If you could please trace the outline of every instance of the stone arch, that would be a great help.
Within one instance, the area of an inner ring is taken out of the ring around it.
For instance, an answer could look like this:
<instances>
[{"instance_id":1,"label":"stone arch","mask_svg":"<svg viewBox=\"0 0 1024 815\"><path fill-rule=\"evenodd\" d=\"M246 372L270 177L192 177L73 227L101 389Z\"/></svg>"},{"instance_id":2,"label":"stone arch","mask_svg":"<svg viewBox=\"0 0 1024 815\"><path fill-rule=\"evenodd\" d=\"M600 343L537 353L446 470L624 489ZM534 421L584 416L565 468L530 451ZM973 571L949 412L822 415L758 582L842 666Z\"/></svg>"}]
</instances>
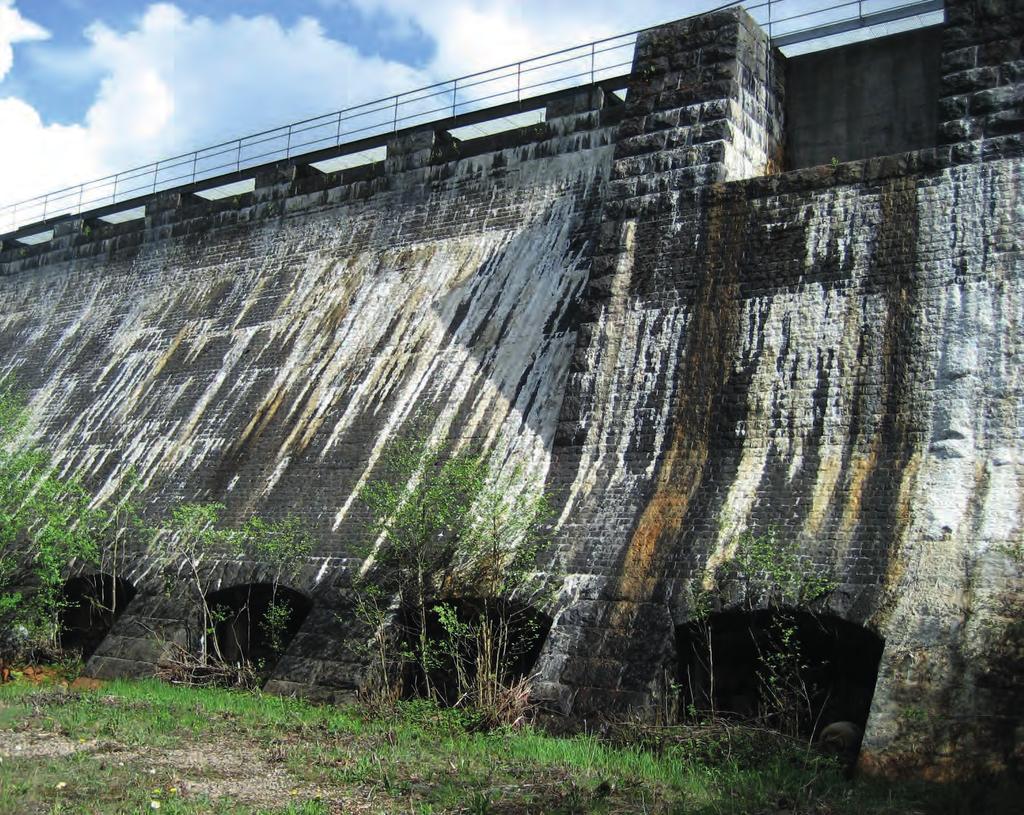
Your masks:
<instances>
[{"instance_id":1,"label":"stone arch","mask_svg":"<svg viewBox=\"0 0 1024 815\"><path fill-rule=\"evenodd\" d=\"M214 614L215 620L207 637L208 653L219 654L229 663L248 662L259 665L268 673L285 651L312 607L312 600L305 594L289 587L267 583L247 583L211 591L206 596L207 605ZM268 614L275 608L284 610L280 626L273 633Z\"/></svg>"},{"instance_id":2,"label":"stone arch","mask_svg":"<svg viewBox=\"0 0 1024 815\"><path fill-rule=\"evenodd\" d=\"M62 589L63 606L59 614L60 641L62 648L80 652L83 659L89 659L109 632L116 620L135 596L136 590L133 584L125 579L101 572L73 577L66 581Z\"/></svg>"},{"instance_id":3,"label":"stone arch","mask_svg":"<svg viewBox=\"0 0 1024 815\"><path fill-rule=\"evenodd\" d=\"M539 658L553 622L548 614L527 603L515 600L490 600L487 604L480 598L447 598L443 603L454 608L457 619L463 623L472 623L484 612L492 621L502 617L508 621L513 638L524 643L508 655L508 681L515 682L531 676ZM443 702L454 704L458 697L456 677L450 668L443 666L431 672L431 683ZM424 679L418 663L408 665L403 677L403 694L408 697L423 695ZM415 637L418 627L410 614L403 614L401 618L402 634L407 648L414 652L419 649ZM427 626L428 636L437 643L445 633L438 614L433 608L428 614ZM467 664L473 665L476 654L472 652L465 654Z\"/></svg>"},{"instance_id":4,"label":"stone arch","mask_svg":"<svg viewBox=\"0 0 1024 815\"><path fill-rule=\"evenodd\" d=\"M798 708L786 714L785 728L804 738L814 738L828 723L850 720L864 730L869 714L885 640L869 629L829 614L815 614L797 608L734 610L720 612L676 628L677 676L683 709L692 708L738 718L759 718L774 726L783 725L776 692L765 684L774 675L783 675L786 682L793 680L803 699Z\"/></svg>"}]
</instances>

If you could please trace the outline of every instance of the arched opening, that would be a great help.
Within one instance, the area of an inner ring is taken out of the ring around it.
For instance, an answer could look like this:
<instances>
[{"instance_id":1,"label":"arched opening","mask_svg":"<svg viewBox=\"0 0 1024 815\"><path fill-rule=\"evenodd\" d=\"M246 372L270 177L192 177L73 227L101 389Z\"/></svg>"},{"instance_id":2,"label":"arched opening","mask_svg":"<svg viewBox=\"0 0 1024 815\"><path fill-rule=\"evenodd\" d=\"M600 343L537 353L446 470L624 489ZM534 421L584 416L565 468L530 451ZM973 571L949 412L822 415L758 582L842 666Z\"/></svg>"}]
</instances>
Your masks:
<instances>
[{"instance_id":1,"label":"arched opening","mask_svg":"<svg viewBox=\"0 0 1024 815\"><path fill-rule=\"evenodd\" d=\"M854 722L862 731L868 719L884 642L880 637L862 627L828 615L817 615L790 609L724 612L677 628L678 679L681 689L683 709L761 722L794 735L810 739L831 723L842 721Z\"/></svg>"},{"instance_id":2,"label":"arched opening","mask_svg":"<svg viewBox=\"0 0 1024 815\"><path fill-rule=\"evenodd\" d=\"M80 652L83 659L87 659L93 654L112 627L114 622L135 596L136 591L133 585L123 578L116 578L103 572L69 579L62 589L63 606L59 614L61 648Z\"/></svg>"},{"instance_id":3,"label":"arched opening","mask_svg":"<svg viewBox=\"0 0 1024 815\"><path fill-rule=\"evenodd\" d=\"M231 663L250 663L259 667L264 671L270 671L287 648L312 606L311 600L303 594L286 587L263 583L240 585L212 592L205 597L212 617L212 629L207 638L208 653Z\"/></svg>"},{"instance_id":4,"label":"arched opening","mask_svg":"<svg viewBox=\"0 0 1024 815\"><path fill-rule=\"evenodd\" d=\"M429 679L429 688L443 704L455 705L469 693L493 691L498 684L506 688L531 676L552 624L552 619L532 606L514 601L455 597L437 605L448 610L440 613L437 606L428 612L426 630L433 656ZM408 664L403 679L403 692L406 697L426 696L428 685L420 661L419 622L415 615L406 613L401 618L402 637L406 651L417 658ZM489 671L488 682L477 682L481 670Z\"/></svg>"}]
</instances>

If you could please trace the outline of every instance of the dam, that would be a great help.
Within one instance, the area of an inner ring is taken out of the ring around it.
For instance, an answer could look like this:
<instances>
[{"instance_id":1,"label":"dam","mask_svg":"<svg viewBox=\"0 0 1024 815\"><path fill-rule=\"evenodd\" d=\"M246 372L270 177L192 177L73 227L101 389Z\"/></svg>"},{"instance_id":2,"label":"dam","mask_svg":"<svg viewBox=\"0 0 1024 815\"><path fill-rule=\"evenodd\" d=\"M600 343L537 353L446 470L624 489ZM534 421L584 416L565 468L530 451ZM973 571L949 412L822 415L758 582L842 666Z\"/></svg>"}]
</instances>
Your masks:
<instances>
[{"instance_id":1,"label":"dam","mask_svg":"<svg viewBox=\"0 0 1024 815\"><path fill-rule=\"evenodd\" d=\"M685 664L698 598L711 594L725 639L745 597L742 581L721 578L743 535L771 538L834 582L815 608L851 709L865 722L864 766L914 767L940 778L969 767L1014 768L1024 757L1024 531L1024 162L1024 8L1001 0L946 0L942 23L788 58L748 12L736 6L641 31L628 41L626 65L575 85L480 108L398 125L350 143L297 154L269 162L233 166L204 178L199 153L147 188L105 205L17 216L0 244L0 370L27 388L33 436L102 497L137 472L155 511L179 501L221 500L230 517L298 515L315 536L316 549L287 588L308 600L308 611L269 680L267 689L334 701L358 692L368 670L346 591L369 533L359 488L377 475L387 443L426 425L431 437L487 450L495 465L542 483L555 504L554 536L538 566L558 584L534 670L534 696L547 710L573 717L663 708ZM86 672L97 677L148 675L194 613L140 551L125 575L129 601L93 650ZM267 564L228 557L206 565L210 592L266 582ZM516 125L487 135L458 135L486 118L510 118Z\"/></svg>"}]
</instances>

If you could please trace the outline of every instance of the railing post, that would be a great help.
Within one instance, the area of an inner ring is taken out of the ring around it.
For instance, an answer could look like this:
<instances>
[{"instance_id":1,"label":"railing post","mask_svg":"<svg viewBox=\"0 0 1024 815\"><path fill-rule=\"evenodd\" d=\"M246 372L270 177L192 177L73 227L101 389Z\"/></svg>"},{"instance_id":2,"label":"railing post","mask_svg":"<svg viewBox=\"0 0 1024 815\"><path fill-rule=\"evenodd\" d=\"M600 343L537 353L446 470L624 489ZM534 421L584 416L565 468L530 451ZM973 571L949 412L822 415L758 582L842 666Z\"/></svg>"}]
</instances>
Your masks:
<instances>
[{"instance_id":1,"label":"railing post","mask_svg":"<svg viewBox=\"0 0 1024 815\"><path fill-rule=\"evenodd\" d=\"M157 184L159 168L160 161L157 161L154 167L153 175L152 192L155 193Z\"/></svg>"},{"instance_id":2,"label":"railing post","mask_svg":"<svg viewBox=\"0 0 1024 815\"><path fill-rule=\"evenodd\" d=\"M457 96L458 78L453 81L453 90L452 113L453 119L456 115L456 102Z\"/></svg>"},{"instance_id":3,"label":"railing post","mask_svg":"<svg viewBox=\"0 0 1024 815\"><path fill-rule=\"evenodd\" d=\"M517 65L517 102L521 102L521 67L522 63L520 61Z\"/></svg>"},{"instance_id":4,"label":"railing post","mask_svg":"<svg viewBox=\"0 0 1024 815\"><path fill-rule=\"evenodd\" d=\"M118 185L119 174L115 174L114 178L113 189L111 197L111 202L112 204L116 203L117 183Z\"/></svg>"},{"instance_id":5,"label":"railing post","mask_svg":"<svg viewBox=\"0 0 1024 815\"><path fill-rule=\"evenodd\" d=\"M77 210L77 214L80 214L82 210L82 206L84 190L84 184L79 185L79 192Z\"/></svg>"},{"instance_id":6,"label":"railing post","mask_svg":"<svg viewBox=\"0 0 1024 815\"><path fill-rule=\"evenodd\" d=\"M48 193L44 195L44 202L42 216L42 220L46 220L48 204Z\"/></svg>"},{"instance_id":7,"label":"railing post","mask_svg":"<svg viewBox=\"0 0 1024 815\"><path fill-rule=\"evenodd\" d=\"M194 185L196 178L197 162L198 156L198 152L194 152L193 155L192 170L191 177L191 181Z\"/></svg>"},{"instance_id":8,"label":"railing post","mask_svg":"<svg viewBox=\"0 0 1024 815\"><path fill-rule=\"evenodd\" d=\"M595 79L595 53L596 43L592 42L590 48L590 81L593 86Z\"/></svg>"},{"instance_id":9,"label":"railing post","mask_svg":"<svg viewBox=\"0 0 1024 815\"><path fill-rule=\"evenodd\" d=\"M393 132L397 132L398 110L399 98L396 94L394 102L393 128Z\"/></svg>"},{"instance_id":10,"label":"railing post","mask_svg":"<svg viewBox=\"0 0 1024 815\"><path fill-rule=\"evenodd\" d=\"M292 134L292 126L293 125L289 124L287 133L286 148L286 161L290 156L290 146Z\"/></svg>"},{"instance_id":11,"label":"railing post","mask_svg":"<svg viewBox=\"0 0 1024 815\"><path fill-rule=\"evenodd\" d=\"M342 113L339 109L338 114L337 128L336 139L336 144L340 144L341 129L342 117Z\"/></svg>"},{"instance_id":12,"label":"railing post","mask_svg":"<svg viewBox=\"0 0 1024 815\"><path fill-rule=\"evenodd\" d=\"M236 172L240 171L240 161L241 143L241 139L237 140L236 155Z\"/></svg>"}]
</instances>

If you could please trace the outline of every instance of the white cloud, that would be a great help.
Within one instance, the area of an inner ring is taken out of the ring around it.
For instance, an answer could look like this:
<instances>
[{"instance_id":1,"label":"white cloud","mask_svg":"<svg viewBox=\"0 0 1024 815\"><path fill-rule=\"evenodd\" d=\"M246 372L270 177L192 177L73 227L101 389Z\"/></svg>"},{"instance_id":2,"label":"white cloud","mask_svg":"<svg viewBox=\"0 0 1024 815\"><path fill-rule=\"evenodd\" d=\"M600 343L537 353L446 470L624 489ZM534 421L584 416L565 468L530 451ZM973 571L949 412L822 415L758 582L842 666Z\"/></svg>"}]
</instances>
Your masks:
<instances>
[{"instance_id":1,"label":"white cloud","mask_svg":"<svg viewBox=\"0 0 1024 815\"><path fill-rule=\"evenodd\" d=\"M65 70L100 77L97 93L81 122L69 125L48 124L24 99L0 98L0 203L6 203L231 138L451 77L678 16L679 4L668 0L635 0L626 7L610 0L552 3L548 0L434 0L353 0L366 13L382 12L394 22L396 36L418 27L436 42L435 58L424 70L362 54L350 45L328 36L317 19L306 17L287 27L269 15L215 19L189 15L169 2L149 5L127 31L97 21L86 30L87 47L55 56ZM46 30L21 15L12 0L0 0L0 80L11 67L12 44L48 37ZM341 0L321 0L325 8Z\"/></svg>"},{"instance_id":2,"label":"white cloud","mask_svg":"<svg viewBox=\"0 0 1024 815\"><path fill-rule=\"evenodd\" d=\"M47 39L50 35L44 28L24 18L13 6L13 0L0 0L0 81L4 78L11 68L13 63L13 51L12 47L13 43Z\"/></svg>"},{"instance_id":3,"label":"white cloud","mask_svg":"<svg viewBox=\"0 0 1024 815\"><path fill-rule=\"evenodd\" d=\"M21 99L0 97L0 198L4 203L244 134L413 87L425 81L424 75L409 66L359 54L353 47L328 37L318 22L307 17L286 28L270 16L232 16L220 21L188 16L171 4L151 5L131 30L120 32L98 22L87 30L88 47L78 56L84 67L102 76L97 94L80 125L63 126L44 123L36 111ZM11 31L41 32L8 5L0 8L22 22Z\"/></svg>"},{"instance_id":4,"label":"white cloud","mask_svg":"<svg viewBox=\"0 0 1024 815\"><path fill-rule=\"evenodd\" d=\"M438 0L427 4L417 0L349 0L365 12L384 11L425 31L437 42L438 50L432 68L446 76L484 69L684 17L721 4L722 0L634 0L626 3L616 0L561 1L543 0Z\"/></svg>"}]
</instances>

